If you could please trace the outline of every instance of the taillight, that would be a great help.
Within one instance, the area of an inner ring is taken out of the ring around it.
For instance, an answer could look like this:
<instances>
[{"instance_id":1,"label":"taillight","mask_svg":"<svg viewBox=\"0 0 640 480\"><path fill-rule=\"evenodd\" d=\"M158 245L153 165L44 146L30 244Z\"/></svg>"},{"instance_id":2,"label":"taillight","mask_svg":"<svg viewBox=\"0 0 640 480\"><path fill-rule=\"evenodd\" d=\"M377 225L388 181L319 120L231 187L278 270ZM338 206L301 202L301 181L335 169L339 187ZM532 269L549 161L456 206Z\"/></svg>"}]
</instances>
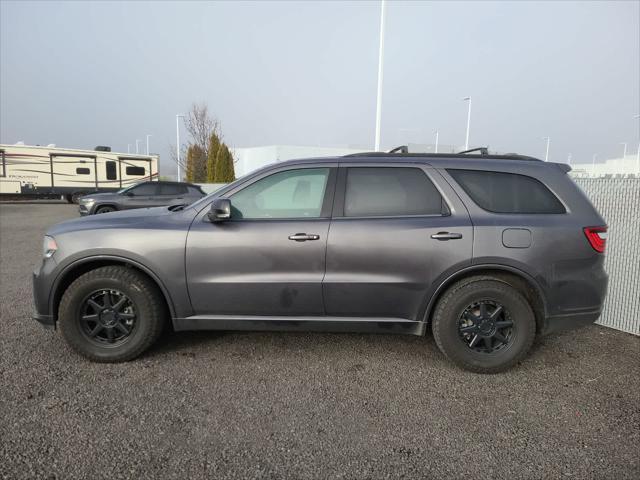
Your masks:
<instances>
[{"instance_id":1,"label":"taillight","mask_svg":"<svg viewBox=\"0 0 640 480\"><path fill-rule=\"evenodd\" d=\"M596 227L586 227L583 229L586 236L589 242L593 249L600 253L604 253L606 244L607 234L607 226L598 226Z\"/></svg>"}]
</instances>

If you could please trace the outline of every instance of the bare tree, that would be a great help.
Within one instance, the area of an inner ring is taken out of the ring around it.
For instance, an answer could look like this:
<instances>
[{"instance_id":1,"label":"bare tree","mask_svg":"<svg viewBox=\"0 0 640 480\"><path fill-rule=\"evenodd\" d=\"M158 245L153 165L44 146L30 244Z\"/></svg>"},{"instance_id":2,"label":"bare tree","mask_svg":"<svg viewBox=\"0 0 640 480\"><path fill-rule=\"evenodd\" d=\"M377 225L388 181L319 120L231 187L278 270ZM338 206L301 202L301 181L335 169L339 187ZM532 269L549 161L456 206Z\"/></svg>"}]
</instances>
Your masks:
<instances>
[{"instance_id":1,"label":"bare tree","mask_svg":"<svg viewBox=\"0 0 640 480\"><path fill-rule=\"evenodd\" d=\"M209 115L208 107L205 103L199 104L194 103L185 118L185 127L192 138L194 144L199 146L207 158L209 147L209 140L212 133L219 134L219 124L217 120Z\"/></svg>"}]
</instances>

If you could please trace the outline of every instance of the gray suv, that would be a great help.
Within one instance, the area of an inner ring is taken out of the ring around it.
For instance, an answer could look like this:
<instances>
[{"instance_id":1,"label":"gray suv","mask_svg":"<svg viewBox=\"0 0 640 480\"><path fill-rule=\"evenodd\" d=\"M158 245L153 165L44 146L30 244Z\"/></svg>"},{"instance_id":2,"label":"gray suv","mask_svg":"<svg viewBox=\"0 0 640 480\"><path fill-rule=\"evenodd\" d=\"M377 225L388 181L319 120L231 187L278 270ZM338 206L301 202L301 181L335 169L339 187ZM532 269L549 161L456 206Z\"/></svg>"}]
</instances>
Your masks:
<instances>
[{"instance_id":1,"label":"gray suv","mask_svg":"<svg viewBox=\"0 0 640 480\"><path fill-rule=\"evenodd\" d=\"M421 335L432 329L436 344L449 359L467 370L490 373L504 370L524 359L536 335L592 323L599 317L606 294L607 276L603 269L606 223L567 174L570 167L519 155L457 154L366 154L341 157L287 161L259 170L186 207L137 210L66 221L50 228L44 239L43 262L34 276L35 319L48 326L59 326L66 341L84 356L103 363L134 359L153 344L167 325L176 330L285 330L399 333Z\"/></svg>"},{"instance_id":2,"label":"gray suv","mask_svg":"<svg viewBox=\"0 0 640 480\"><path fill-rule=\"evenodd\" d=\"M80 215L102 214L119 210L190 204L203 197L205 193L198 185L182 182L156 181L147 181L138 183L115 192L90 194L82 197L78 201Z\"/></svg>"}]
</instances>

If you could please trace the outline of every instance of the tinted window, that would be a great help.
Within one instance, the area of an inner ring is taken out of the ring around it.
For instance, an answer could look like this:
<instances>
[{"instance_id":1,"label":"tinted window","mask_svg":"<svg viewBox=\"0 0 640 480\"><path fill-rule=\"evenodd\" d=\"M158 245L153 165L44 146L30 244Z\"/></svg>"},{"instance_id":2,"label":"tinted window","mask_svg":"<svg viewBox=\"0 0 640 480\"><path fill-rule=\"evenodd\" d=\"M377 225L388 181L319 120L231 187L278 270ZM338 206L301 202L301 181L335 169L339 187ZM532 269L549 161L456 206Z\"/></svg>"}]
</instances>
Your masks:
<instances>
[{"instance_id":1,"label":"tinted window","mask_svg":"<svg viewBox=\"0 0 640 480\"><path fill-rule=\"evenodd\" d=\"M107 180L117 180L116 162L114 161L106 161L106 176Z\"/></svg>"},{"instance_id":2,"label":"tinted window","mask_svg":"<svg viewBox=\"0 0 640 480\"><path fill-rule=\"evenodd\" d=\"M473 200L482 208L488 211L498 213L546 213L550 214L565 213L565 208L553 193L547 187L537 180L528 176L510 173L468 170L452 170L446 170Z\"/></svg>"},{"instance_id":3,"label":"tinted window","mask_svg":"<svg viewBox=\"0 0 640 480\"><path fill-rule=\"evenodd\" d=\"M344 216L393 216L441 214L446 211L441 195L423 171L417 168L392 167L372 168L366 167L348 168L346 184L344 211Z\"/></svg>"},{"instance_id":4,"label":"tinted window","mask_svg":"<svg viewBox=\"0 0 640 480\"><path fill-rule=\"evenodd\" d=\"M90 169L88 168L76 168L76 174L86 175L90 174Z\"/></svg>"},{"instance_id":5,"label":"tinted window","mask_svg":"<svg viewBox=\"0 0 640 480\"><path fill-rule=\"evenodd\" d=\"M135 187L130 190L135 196L143 196L156 195L157 191L157 185L153 183L146 183Z\"/></svg>"},{"instance_id":6,"label":"tinted window","mask_svg":"<svg viewBox=\"0 0 640 480\"><path fill-rule=\"evenodd\" d=\"M160 195L179 195L187 193L187 188L185 185L171 184L160 184Z\"/></svg>"},{"instance_id":7,"label":"tinted window","mask_svg":"<svg viewBox=\"0 0 640 480\"><path fill-rule=\"evenodd\" d=\"M200 196L204 195L204 191L199 187L195 186L188 186L189 194L192 195L200 195Z\"/></svg>"},{"instance_id":8,"label":"tinted window","mask_svg":"<svg viewBox=\"0 0 640 480\"><path fill-rule=\"evenodd\" d=\"M257 181L231 197L233 218L257 219L266 218L319 218L321 213L327 181L329 174L329 168L310 168L285 171L274 174Z\"/></svg>"},{"instance_id":9,"label":"tinted window","mask_svg":"<svg viewBox=\"0 0 640 480\"><path fill-rule=\"evenodd\" d=\"M126 174L132 176L144 176L145 174L145 167L137 166L127 166L126 169Z\"/></svg>"}]
</instances>

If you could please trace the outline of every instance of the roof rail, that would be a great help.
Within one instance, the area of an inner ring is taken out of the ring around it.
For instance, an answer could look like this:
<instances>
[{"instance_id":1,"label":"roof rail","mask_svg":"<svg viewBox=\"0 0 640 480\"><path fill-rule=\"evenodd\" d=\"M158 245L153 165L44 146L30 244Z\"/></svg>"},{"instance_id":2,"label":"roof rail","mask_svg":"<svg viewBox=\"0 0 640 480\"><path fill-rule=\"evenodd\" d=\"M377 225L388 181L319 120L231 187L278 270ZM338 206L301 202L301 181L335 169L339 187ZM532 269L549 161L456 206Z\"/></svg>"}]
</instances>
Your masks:
<instances>
[{"instance_id":1,"label":"roof rail","mask_svg":"<svg viewBox=\"0 0 640 480\"><path fill-rule=\"evenodd\" d=\"M472 153L475 152L480 152L481 155L489 155L489 152L487 147L479 147L477 148L471 149L459 152L458 153L459 155Z\"/></svg>"},{"instance_id":2,"label":"roof rail","mask_svg":"<svg viewBox=\"0 0 640 480\"><path fill-rule=\"evenodd\" d=\"M400 146L399 146L388 151L388 153L398 153L405 154L409 153L408 148L408 146L404 145Z\"/></svg>"}]
</instances>

